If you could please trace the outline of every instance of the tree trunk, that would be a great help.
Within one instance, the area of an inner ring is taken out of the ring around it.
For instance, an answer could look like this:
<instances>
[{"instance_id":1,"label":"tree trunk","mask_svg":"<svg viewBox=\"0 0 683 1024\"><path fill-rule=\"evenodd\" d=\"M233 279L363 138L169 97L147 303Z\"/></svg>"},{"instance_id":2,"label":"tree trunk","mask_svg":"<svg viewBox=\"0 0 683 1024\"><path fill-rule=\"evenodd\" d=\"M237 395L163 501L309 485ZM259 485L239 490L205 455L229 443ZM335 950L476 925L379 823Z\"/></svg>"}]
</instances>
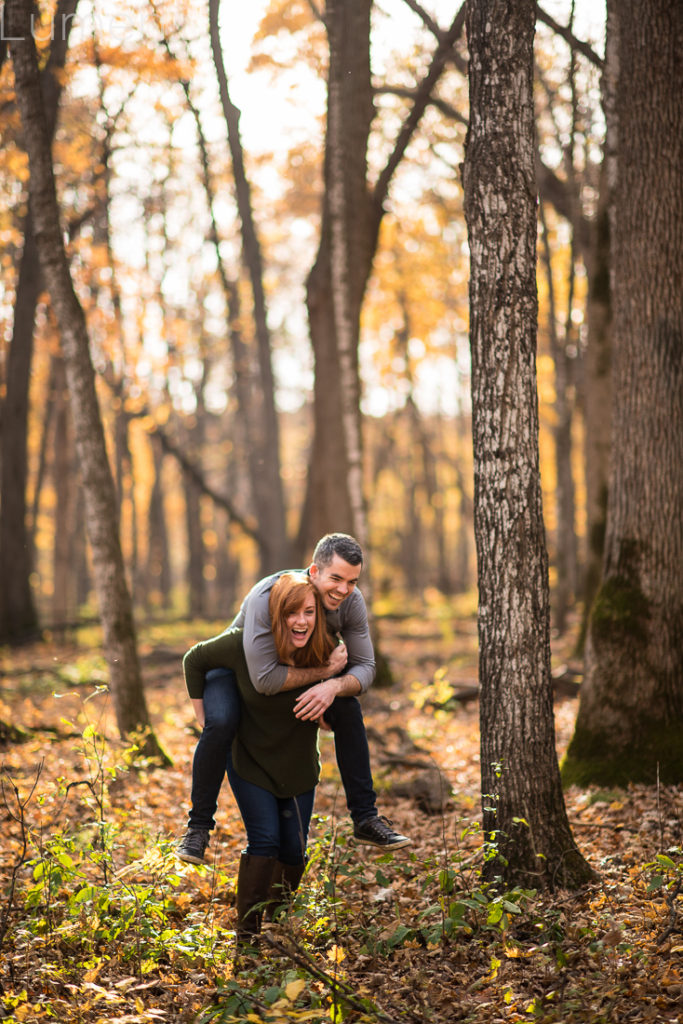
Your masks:
<instances>
[{"instance_id":1,"label":"tree trunk","mask_svg":"<svg viewBox=\"0 0 683 1024\"><path fill-rule=\"evenodd\" d=\"M370 219L366 156L368 136L373 113L369 42L371 0L327 0L326 23L330 47L328 85L327 156L326 193L329 209L333 324L338 363L338 386L341 409L340 432L343 436L345 474L351 515L351 531L363 549L368 550L367 512L364 497L359 378L357 365L361 307L369 272L369 256L375 250L368 245L366 225Z\"/></svg>"},{"instance_id":2,"label":"tree trunk","mask_svg":"<svg viewBox=\"0 0 683 1024\"><path fill-rule=\"evenodd\" d=\"M170 608L172 581L170 562L170 549L168 529L164 504L163 471L164 452L158 437L153 434L150 438L154 468L154 479L150 496L147 520L148 525L147 544L147 559L144 577L144 597L147 609Z\"/></svg>"},{"instance_id":3,"label":"tree trunk","mask_svg":"<svg viewBox=\"0 0 683 1024\"><path fill-rule=\"evenodd\" d=\"M99 410L84 314L73 288L61 230L48 131L42 107L37 60L30 22L31 5L27 0L6 0L5 12L15 75L16 90L30 172L30 198L42 271L59 327L69 389L76 443L86 500L86 526L91 546L104 638L104 652L109 666L111 691L119 730L123 736L138 734L141 748L148 756L166 759L152 732L142 685L131 602L126 583L115 511L116 499Z\"/></svg>"},{"instance_id":4,"label":"tree trunk","mask_svg":"<svg viewBox=\"0 0 683 1024\"><path fill-rule=\"evenodd\" d=\"M371 0L328 0L324 17L330 45L330 105L340 108L329 112L325 156L325 180L320 241L316 259L307 281L307 306L315 366L314 399L314 435L306 497L298 543L299 550L308 550L323 533L332 530L353 531L353 516L361 513L362 496L350 490L359 486L362 454L360 423L357 343L360 312L375 253L390 181L413 136L464 22L462 10L441 37L427 72L415 90L413 105L396 139L395 146L373 188L367 181L367 148L373 112L373 95L370 78L369 41ZM336 286L347 270L337 264L333 287L332 246L339 243L338 230L332 228L331 188L343 172L346 191L334 193L337 224L342 201L350 222L344 227L350 254L348 277L348 315L355 319L340 341L337 336L339 312L332 304ZM347 402L356 402L356 408L348 409ZM338 151L336 167L333 145Z\"/></svg>"},{"instance_id":5,"label":"tree trunk","mask_svg":"<svg viewBox=\"0 0 683 1024\"><path fill-rule=\"evenodd\" d=\"M260 385L252 399L259 407L254 423L259 432L258 445L253 457L260 462L254 476L256 506L259 511L259 522L268 547L260 566L264 572L273 571L291 563L286 526L287 520L280 466L280 445L279 426L275 400L275 386L271 361L271 342L263 283L263 262L260 244L253 216L250 185L246 173L239 128L239 111L231 102L219 34L218 15L219 0L209 0L210 37L232 162L235 191L242 236L242 258L251 283Z\"/></svg>"},{"instance_id":6,"label":"tree trunk","mask_svg":"<svg viewBox=\"0 0 683 1024\"><path fill-rule=\"evenodd\" d=\"M26 500L27 472L27 438L30 370L32 358L35 312L42 285L37 251L33 234L32 218L29 211L24 222L24 245L19 272L14 310L14 324L7 365L7 394L2 407L2 451L0 487L2 498L0 509L0 575L4 582L0 590L0 643L19 643L37 639L41 633L30 581L32 569L32 548L27 531Z\"/></svg>"},{"instance_id":7,"label":"tree trunk","mask_svg":"<svg viewBox=\"0 0 683 1024\"><path fill-rule=\"evenodd\" d=\"M183 485L185 500L185 515L187 546L187 563L186 576L188 592L188 613L191 618L200 618L206 616L205 583L204 573L206 552L204 544L201 517L201 493L195 481L184 474Z\"/></svg>"},{"instance_id":8,"label":"tree trunk","mask_svg":"<svg viewBox=\"0 0 683 1024\"><path fill-rule=\"evenodd\" d=\"M277 526L270 522L271 516L282 495L282 486L279 469L279 442L277 436L268 436L269 426L263 413L265 398L261 392L266 385L261 380L262 364L253 358L253 354L243 335L241 302L239 282L230 278L222 252L215 214L215 189L212 181L208 147L199 111L192 99L189 80L183 78L180 82L196 127L200 158L202 185L205 191L210 222L210 239L215 251L218 274L225 301L228 334L233 364L234 390L240 423L246 436L247 464L254 513L259 527L257 539L260 559L260 571L263 575L281 568L286 546L284 517L280 516ZM276 503L272 502L273 495L265 483L276 479ZM163 43L170 57L175 60L168 39L164 37ZM270 400L275 401L271 392ZM272 373L270 387L272 393Z\"/></svg>"},{"instance_id":9,"label":"tree trunk","mask_svg":"<svg viewBox=\"0 0 683 1024\"><path fill-rule=\"evenodd\" d=\"M64 362L61 357L54 357L55 412L53 474L55 493L52 619L53 627L63 627L74 618L76 600L74 568L74 545L76 521L77 475L73 454L73 433L69 409Z\"/></svg>"},{"instance_id":10,"label":"tree trunk","mask_svg":"<svg viewBox=\"0 0 683 1024\"><path fill-rule=\"evenodd\" d=\"M39 624L30 583L32 568L32 548L26 529L27 432L30 374L36 306L42 289L42 280L29 203L23 226L24 244L15 299L13 335L9 350L6 385L7 396L2 407L2 451L0 485L0 578L4 581L0 591L0 643L14 643L37 638L39 634ZM50 56L40 77L43 105L49 139L53 139L62 87L58 72L64 67L70 31L78 0L59 0L54 16Z\"/></svg>"},{"instance_id":11,"label":"tree trunk","mask_svg":"<svg viewBox=\"0 0 683 1024\"><path fill-rule=\"evenodd\" d=\"M544 888L575 887L594 875L575 845L566 816L555 747L549 648L549 597L538 457L538 415L535 370L537 317L536 272L536 192L534 166L533 49L535 10L533 0L470 2L466 11L469 46L470 116L464 171L465 206L471 257L470 298L473 431L475 475L475 532L478 561L479 603L481 754L484 835L489 846L485 877Z\"/></svg>"},{"instance_id":12,"label":"tree trunk","mask_svg":"<svg viewBox=\"0 0 683 1024\"><path fill-rule=\"evenodd\" d=\"M591 245L586 257L588 292L586 315L587 343L583 363L583 398L585 445L586 531L585 563L582 582L583 618L578 650L583 653L589 616L601 579L605 539L612 410L612 374L611 370L612 316L610 277L609 196L608 176L605 156L600 178L600 191L595 220L591 227Z\"/></svg>"},{"instance_id":13,"label":"tree trunk","mask_svg":"<svg viewBox=\"0 0 683 1024\"><path fill-rule=\"evenodd\" d=\"M565 633L568 613L576 593L577 545L575 522L575 493L572 469L572 431L573 405L570 397L571 373L567 349L573 299L574 260L573 243L570 265L566 324L562 340L559 335L551 250L543 200L539 204L543 246L543 263L545 267L548 291L548 312L550 348L554 366L555 399L554 404L555 420L553 431L556 477L555 565L557 576L554 596L555 626L560 636Z\"/></svg>"},{"instance_id":14,"label":"tree trunk","mask_svg":"<svg viewBox=\"0 0 683 1024\"><path fill-rule=\"evenodd\" d=\"M192 618L204 617L207 613L205 572L206 564L206 547L204 541L201 501L202 493L196 482L188 473L184 472L183 477L185 497L185 510L187 545L187 560L188 610ZM196 411L188 431L187 447L196 456L203 451L205 440L205 409L203 399L203 392L208 374L208 366L205 361L203 376L195 388L196 404Z\"/></svg>"},{"instance_id":15,"label":"tree trunk","mask_svg":"<svg viewBox=\"0 0 683 1024\"><path fill-rule=\"evenodd\" d=\"M615 77L613 120L608 126L617 147L611 223L614 328L613 425L603 577L589 620L585 674L575 732L564 769L567 779L622 785L630 781L680 783L683 779L683 425L683 191L680 184L683 161L683 7L668 0L643 0L627 6L608 0L608 69Z\"/></svg>"}]
</instances>

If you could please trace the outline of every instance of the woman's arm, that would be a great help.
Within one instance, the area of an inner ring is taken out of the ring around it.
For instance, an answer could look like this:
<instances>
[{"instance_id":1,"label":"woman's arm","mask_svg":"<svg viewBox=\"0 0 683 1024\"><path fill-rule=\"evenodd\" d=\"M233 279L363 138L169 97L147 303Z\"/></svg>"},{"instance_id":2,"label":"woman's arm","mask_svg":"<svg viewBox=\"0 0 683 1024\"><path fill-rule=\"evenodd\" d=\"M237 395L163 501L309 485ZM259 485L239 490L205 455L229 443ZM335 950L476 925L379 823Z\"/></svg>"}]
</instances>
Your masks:
<instances>
[{"instance_id":1,"label":"woman's arm","mask_svg":"<svg viewBox=\"0 0 683 1024\"><path fill-rule=\"evenodd\" d=\"M229 629L217 636L198 643L188 650L183 659L183 671L189 696L193 702L201 700L203 695L205 674L210 670L216 668L229 668L240 671L244 665L244 655L242 645L242 630Z\"/></svg>"}]
</instances>

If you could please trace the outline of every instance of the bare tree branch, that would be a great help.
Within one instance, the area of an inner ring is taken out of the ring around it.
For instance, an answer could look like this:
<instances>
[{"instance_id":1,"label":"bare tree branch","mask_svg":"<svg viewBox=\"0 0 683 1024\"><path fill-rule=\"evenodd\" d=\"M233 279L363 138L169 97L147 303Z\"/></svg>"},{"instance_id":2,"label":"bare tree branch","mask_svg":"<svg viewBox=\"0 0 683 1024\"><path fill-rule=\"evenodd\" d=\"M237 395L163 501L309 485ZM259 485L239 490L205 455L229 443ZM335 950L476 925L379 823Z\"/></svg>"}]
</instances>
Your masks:
<instances>
[{"instance_id":1,"label":"bare tree branch","mask_svg":"<svg viewBox=\"0 0 683 1024\"><path fill-rule=\"evenodd\" d=\"M433 96L429 98L429 104L437 109L445 116L467 127L468 121L454 106L439 98ZM414 101L417 97L417 91L405 87L389 85L375 87L373 92L377 95L392 95Z\"/></svg>"},{"instance_id":2,"label":"bare tree branch","mask_svg":"<svg viewBox=\"0 0 683 1024\"><path fill-rule=\"evenodd\" d=\"M430 30L439 42L443 39L445 33L431 15L422 6L417 0L404 0L404 2L422 21L425 27ZM453 49L447 58L452 61L454 65L461 74L467 76L467 62Z\"/></svg>"},{"instance_id":3,"label":"bare tree branch","mask_svg":"<svg viewBox=\"0 0 683 1024\"><path fill-rule=\"evenodd\" d=\"M190 477L200 490L210 498L215 504L224 509L233 521L250 537L260 545L263 541L256 523L253 519L244 516L238 512L229 498L212 487L206 480L201 470L171 439L161 426L155 425L151 432L157 435L164 451L175 459L186 474Z\"/></svg>"},{"instance_id":4,"label":"bare tree branch","mask_svg":"<svg viewBox=\"0 0 683 1024\"><path fill-rule=\"evenodd\" d=\"M375 186L372 197L376 210L380 210L386 197L390 181L412 138L430 100L431 94L449 58L455 41L462 32L464 25L466 4L463 3L448 30L441 34L428 71L415 91L415 102L399 133L392 153Z\"/></svg>"},{"instance_id":5,"label":"bare tree branch","mask_svg":"<svg viewBox=\"0 0 683 1024\"><path fill-rule=\"evenodd\" d=\"M322 10L318 6L313 0L307 0L307 3L315 19L319 21L324 22L324 18Z\"/></svg>"},{"instance_id":6,"label":"bare tree branch","mask_svg":"<svg viewBox=\"0 0 683 1024\"><path fill-rule=\"evenodd\" d=\"M535 6L537 18L565 40L573 49L578 51L597 67L602 70L604 66L604 62L588 43L577 38L569 28L561 25L541 8L537 2Z\"/></svg>"}]
</instances>

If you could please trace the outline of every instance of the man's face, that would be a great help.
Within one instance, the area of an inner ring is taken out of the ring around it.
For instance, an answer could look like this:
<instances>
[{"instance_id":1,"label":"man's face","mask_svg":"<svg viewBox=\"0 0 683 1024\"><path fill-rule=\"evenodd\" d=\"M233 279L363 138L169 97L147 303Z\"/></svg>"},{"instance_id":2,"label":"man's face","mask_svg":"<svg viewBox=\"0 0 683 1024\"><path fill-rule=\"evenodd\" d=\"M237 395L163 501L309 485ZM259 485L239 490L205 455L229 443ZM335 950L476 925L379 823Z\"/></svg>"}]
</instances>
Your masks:
<instances>
[{"instance_id":1,"label":"man's face","mask_svg":"<svg viewBox=\"0 0 683 1024\"><path fill-rule=\"evenodd\" d=\"M335 554L332 560L327 566L320 568L314 562L309 569L310 577L321 596L324 607L328 610L335 611L340 605L353 591L358 582L362 565L353 566Z\"/></svg>"}]
</instances>

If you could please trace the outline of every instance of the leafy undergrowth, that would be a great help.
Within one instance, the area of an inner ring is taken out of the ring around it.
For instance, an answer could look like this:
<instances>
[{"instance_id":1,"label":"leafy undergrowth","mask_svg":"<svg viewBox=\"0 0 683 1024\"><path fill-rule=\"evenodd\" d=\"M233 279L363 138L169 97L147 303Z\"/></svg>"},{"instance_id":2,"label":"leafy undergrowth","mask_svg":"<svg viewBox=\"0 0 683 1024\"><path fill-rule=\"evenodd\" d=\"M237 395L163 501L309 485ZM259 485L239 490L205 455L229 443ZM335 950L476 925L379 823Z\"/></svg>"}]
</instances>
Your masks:
<instances>
[{"instance_id":1,"label":"leafy undergrowth","mask_svg":"<svg viewBox=\"0 0 683 1024\"><path fill-rule=\"evenodd\" d=\"M455 701L476 679L476 629L470 617L457 621L430 607L421 617L383 621L384 648L397 676L395 687L370 694L364 703L382 812L413 839L413 846L389 855L353 847L329 736L322 740L324 768L311 836L309 868L290 914L267 933L256 956L234 955L234 878L245 833L226 786L206 868L183 865L173 855L173 841L184 827L195 733L182 682L179 658L190 643L213 629L206 624L149 631L142 646L149 702L158 736L175 763L169 770L154 770L117 739L102 660L95 647L39 647L5 655L0 718L15 728L4 735L0 812L0 1019L15 1021L105 1022L364 1021L571 1022L683 1021L683 906L681 902L683 787L632 787L626 791L570 790L566 795L569 817L583 853L601 875L601 882L579 893L492 892L481 883L482 846L479 830L478 712L474 700ZM571 737L577 702L564 698L555 705L559 754Z\"/></svg>"}]
</instances>

